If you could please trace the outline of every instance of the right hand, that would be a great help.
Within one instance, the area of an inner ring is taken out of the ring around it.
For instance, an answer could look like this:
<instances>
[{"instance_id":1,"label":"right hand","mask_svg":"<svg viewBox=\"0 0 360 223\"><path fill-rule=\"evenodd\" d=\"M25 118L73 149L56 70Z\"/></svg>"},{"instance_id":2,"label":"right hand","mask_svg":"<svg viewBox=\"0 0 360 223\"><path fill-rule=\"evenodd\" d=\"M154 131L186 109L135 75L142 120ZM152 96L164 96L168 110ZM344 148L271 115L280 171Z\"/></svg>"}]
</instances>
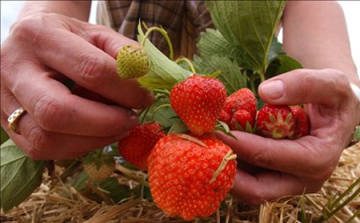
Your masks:
<instances>
[{"instance_id":1,"label":"right hand","mask_svg":"<svg viewBox=\"0 0 360 223\"><path fill-rule=\"evenodd\" d=\"M154 100L152 93L140 87L136 80L123 80L117 75L115 58L121 46L138 43L119 34L107 27L89 24L76 19L56 14L40 14L35 16L24 18L13 25L10 34L1 47L1 125L17 145L30 157L34 159L69 159L78 157L86 153L117 141L138 124L137 114L131 109L140 109L149 106ZM85 99L72 94L63 83L67 78L116 103L116 105L109 105ZM18 125L21 135L13 133L8 127L7 117L14 111L21 106L25 108L27 113L19 119Z\"/></svg>"}]
</instances>

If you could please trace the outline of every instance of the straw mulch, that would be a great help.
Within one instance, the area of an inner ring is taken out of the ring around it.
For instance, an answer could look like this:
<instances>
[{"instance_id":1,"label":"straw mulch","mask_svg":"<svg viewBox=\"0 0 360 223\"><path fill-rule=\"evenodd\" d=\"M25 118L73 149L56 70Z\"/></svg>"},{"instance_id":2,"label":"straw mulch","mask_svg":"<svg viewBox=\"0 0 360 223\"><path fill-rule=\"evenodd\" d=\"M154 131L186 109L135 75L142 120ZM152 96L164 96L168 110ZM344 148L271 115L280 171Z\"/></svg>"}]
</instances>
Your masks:
<instances>
[{"instance_id":1,"label":"straw mulch","mask_svg":"<svg viewBox=\"0 0 360 223\"><path fill-rule=\"evenodd\" d=\"M70 222L76 222L99 223L105 222L112 223L119 222L123 223L160 222L169 222L174 223L185 222L178 218L169 218L151 202L145 199L136 199L128 198L115 205L104 202L100 203L94 201L84 196L72 187L65 184L60 181L52 182L49 177L44 175L44 180L40 187L25 201L20 205L7 213L1 213L1 222L51 222L55 223ZM264 204L259 207L250 207L243 204L229 195L223 203L221 208L218 212L207 218L196 219L195 222L230 222L241 223L264 222L314 222L321 217L329 202L335 199L360 177L360 142L345 150L335 171L332 176L318 193L286 198L284 198L276 202ZM352 216L351 222L360 223L360 217L356 217L356 213L360 215L360 200L359 196L355 196L352 201L339 210L335 215L324 222L345 222ZM119 175L119 181L125 181L130 186L135 183ZM354 190L359 189L359 184L355 186Z\"/></svg>"}]
</instances>

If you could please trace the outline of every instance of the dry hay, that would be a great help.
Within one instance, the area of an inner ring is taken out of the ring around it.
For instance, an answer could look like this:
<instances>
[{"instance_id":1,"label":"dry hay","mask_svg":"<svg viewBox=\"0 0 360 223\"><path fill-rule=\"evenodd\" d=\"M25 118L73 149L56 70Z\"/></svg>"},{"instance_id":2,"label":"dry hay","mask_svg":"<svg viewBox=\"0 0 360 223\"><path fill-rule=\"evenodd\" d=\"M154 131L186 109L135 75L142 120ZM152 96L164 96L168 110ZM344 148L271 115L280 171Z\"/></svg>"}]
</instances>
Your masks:
<instances>
[{"instance_id":1,"label":"dry hay","mask_svg":"<svg viewBox=\"0 0 360 223\"><path fill-rule=\"evenodd\" d=\"M38 189L25 201L17 207L6 213L1 213L1 222L47 222L60 223L64 222L111 223L119 222L124 223L142 223L169 222L174 223L185 222L178 218L169 218L151 202L144 199L134 199L130 198L123 200L117 204L99 203L89 199L81 194L73 188L63 184L59 181L52 183L47 177ZM258 207L249 207L236 200L229 195L222 204L221 210L209 217L195 220L194 222L223 222L246 223L259 222L263 223L272 222L314 222L321 216L329 201L332 201L348 189L350 185L360 178L360 142L344 150L337 167L331 178L325 183L322 189L318 193L280 199L279 201L265 204ZM360 223L360 199L358 195L349 203L342 208L333 216L324 222L345 222L356 213L357 217L352 218L351 222ZM353 190L358 189L360 185L358 183ZM127 180L127 184L135 183ZM124 177L120 179L124 181Z\"/></svg>"}]
</instances>

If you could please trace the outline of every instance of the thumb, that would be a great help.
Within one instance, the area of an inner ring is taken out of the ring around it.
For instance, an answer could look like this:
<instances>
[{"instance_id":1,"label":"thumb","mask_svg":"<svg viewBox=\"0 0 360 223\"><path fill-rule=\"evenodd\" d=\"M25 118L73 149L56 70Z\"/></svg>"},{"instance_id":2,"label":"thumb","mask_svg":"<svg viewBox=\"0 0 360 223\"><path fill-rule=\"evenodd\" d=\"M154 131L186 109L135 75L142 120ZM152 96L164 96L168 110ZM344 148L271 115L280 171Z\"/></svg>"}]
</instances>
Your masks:
<instances>
[{"instance_id":1,"label":"thumb","mask_svg":"<svg viewBox=\"0 0 360 223\"><path fill-rule=\"evenodd\" d=\"M335 106L351 96L351 90L348 78L341 71L330 69L317 70L305 69L298 69L283 74L270 79L262 83L259 87L258 92L260 96L266 103L273 104L298 104L315 103L330 106Z\"/></svg>"}]
</instances>

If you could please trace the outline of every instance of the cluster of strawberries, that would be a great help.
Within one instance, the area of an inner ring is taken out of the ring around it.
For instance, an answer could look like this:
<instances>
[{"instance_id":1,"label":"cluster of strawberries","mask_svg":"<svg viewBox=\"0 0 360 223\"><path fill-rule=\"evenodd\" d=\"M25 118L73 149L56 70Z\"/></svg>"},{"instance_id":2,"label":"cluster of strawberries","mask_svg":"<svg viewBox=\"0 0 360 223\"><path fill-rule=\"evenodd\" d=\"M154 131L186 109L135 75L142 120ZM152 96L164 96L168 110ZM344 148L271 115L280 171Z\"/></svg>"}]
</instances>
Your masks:
<instances>
[{"instance_id":1,"label":"cluster of strawberries","mask_svg":"<svg viewBox=\"0 0 360 223\"><path fill-rule=\"evenodd\" d=\"M277 139L282 139L286 138L291 139L296 139L309 134L309 121L306 113L300 106L296 105L292 106L284 105L275 105L265 104L257 113L257 103L256 98L252 91L247 88L243 88L230 95L226 100L225 104L220 114L219 120L226 123L229 126L230 130L239 130L258 134L262 136Z\"/></svg>"},{"instance_id":2,"label":"cluster of strawberries","mask_svg":"<svg viewBox=\"0 0 360 223\"><path fill-rule=\"evenodd\" d=\"M127 137L119 141L118 146L119 152L124 159L139 169L148 171L150 189L155 203L170 216L179 216L186 220L191 220L196 217L209 216L217 210L221 202L232 186L236 172L236 157L229 146L225 145L222 141L216 139L213 133L216 125L220 121L226 123L230 130L239 130L277 139L294 139L308 134L309 126L307 115L300 106L272 105L267 104L257 111L257 101L252 91L246 88L241 89L227 97L225 88L221 81L213 77L204 76L195 74L174 86L170 93L170 104L175 112L188 128L189 132L166 135L157 121L142 124L132 130Z\"/></svg>"}]
</instances>

